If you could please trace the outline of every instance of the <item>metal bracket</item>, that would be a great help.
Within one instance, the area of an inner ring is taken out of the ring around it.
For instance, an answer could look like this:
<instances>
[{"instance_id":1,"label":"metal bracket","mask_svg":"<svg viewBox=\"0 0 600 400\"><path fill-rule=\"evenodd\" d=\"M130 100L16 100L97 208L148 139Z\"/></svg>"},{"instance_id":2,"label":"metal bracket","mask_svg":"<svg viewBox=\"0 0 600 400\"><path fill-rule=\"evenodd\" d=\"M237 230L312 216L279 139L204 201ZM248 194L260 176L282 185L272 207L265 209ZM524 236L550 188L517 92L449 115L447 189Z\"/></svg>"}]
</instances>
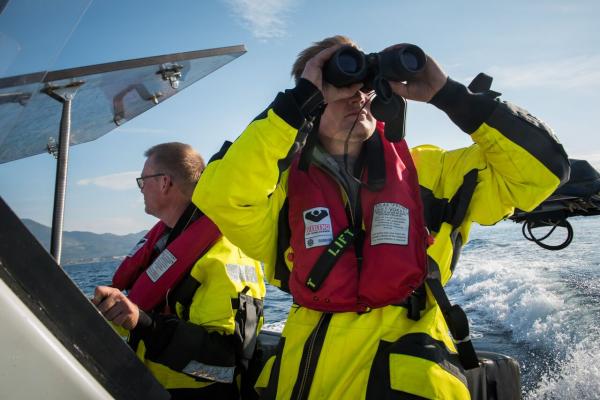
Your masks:
<instances>
[{"instance_id":1,"label":"metal bracket","mask_svg":"<svg viewBox=\"0 0 600 400\"><path fill-rule=\"evenodd\" d=\"M30 99L32 95L31 93L19 92L15 93L0 93L0 105L10 103L17 103L21 105L21 106L25 106Z\"/></svg>"},{"instance_id":2,"label":"metal bracket","mask_svg":"<svg viewBox=\"0 0 600 400\"><path fill-rule=\"evenodd\" d=\"M160 70L157 73L161 74L163 80L168 81L173 89L178 89L180 81L182 75L181 70L183 69L183 65L173 64L169 66L162 66Z\"/></svg>"},{"instance_id":3,"label":"metal bracket","mask_svg":"<svg viewBox=\"0 0 600 400\"><path fill-rule=\"evenodd\" d=\"M48 139L47 148L47 152L51 155L56 159L58 159L58 145L55 138L53 137L49 137Z\"/></svg>"},{"instance_id":4,"label":"metal bracket","mask_svg":"<svg viewBox=\"0 0 600 400\"><path fill-rule=\"evenodd\" d=\"M118 127L127 121L125 117L126 112L124 99L128 93L133 92L137 93L140 98L148 101L152 101L155 105L159 104L159 99L163 97L163 93L159 91L154 93L151 93L144 84L131 84L114 96L113 101L113 110L114 114L113 121Z\"/></svg>"},{"instance_id":5,"label":"metal bracket","mask_svg":"<svg viewBox=\"0 0 600 400\"><path fill-rule=\"evenodd\" d=\"M72 100L80 86L82 86L86 81L74 81L62 86L53 86L49 82L46 87L42 89L42 91L58 101L63 102L68 100Z\"/></svg>"}]
</instances>

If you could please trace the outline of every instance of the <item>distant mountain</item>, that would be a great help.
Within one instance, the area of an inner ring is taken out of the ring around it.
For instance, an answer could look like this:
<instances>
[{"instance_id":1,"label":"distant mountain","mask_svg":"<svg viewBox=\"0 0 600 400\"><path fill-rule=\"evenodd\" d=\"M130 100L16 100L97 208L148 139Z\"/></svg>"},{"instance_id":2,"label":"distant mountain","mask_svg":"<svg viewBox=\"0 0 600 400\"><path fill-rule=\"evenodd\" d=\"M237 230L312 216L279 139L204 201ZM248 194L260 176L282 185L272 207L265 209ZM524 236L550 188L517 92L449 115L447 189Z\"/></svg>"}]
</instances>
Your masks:
<instances>
[{"instance_id":1,"label":"distant mountain","mask_svg":"<svg viewBox=\"0 0 600 400\"><path fill-rule=\"evenodd\" d=\"M108 233L104 234L98 234L89 232L77 231L63 231L62 248L62 263L64 265L97 261L102 261L124 257L144 235L146 231L125 235L117 235ZM35 221L28 219L22 219L23 223L42 245L49 251L50 246L51 232L50 227L41 224Z\"/></svg>"}]
</instances>

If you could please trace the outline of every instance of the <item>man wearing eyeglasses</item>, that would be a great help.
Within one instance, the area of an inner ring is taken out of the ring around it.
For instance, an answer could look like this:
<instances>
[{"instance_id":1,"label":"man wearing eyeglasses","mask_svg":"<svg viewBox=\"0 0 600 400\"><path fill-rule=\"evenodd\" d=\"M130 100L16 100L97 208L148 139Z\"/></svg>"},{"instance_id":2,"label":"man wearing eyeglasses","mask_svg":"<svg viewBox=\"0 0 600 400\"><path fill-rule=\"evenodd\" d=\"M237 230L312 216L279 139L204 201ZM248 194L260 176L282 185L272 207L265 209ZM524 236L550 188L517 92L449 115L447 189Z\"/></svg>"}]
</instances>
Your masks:
<instances>
[{"instance_id":1,"label":"man wearing eyeglasses","mask_svg":"<svg viewBox=\"0 0 600 400\"><path fill-rule=\"evenodd\" d=\"M130 345L158 380L171 394L172 398L209 398L238 399L240 394L235 379L246 368L254 350L255 338L262 322L262 303L265 293L260 263L246 256L222 236L218 228L191 203L191 196L204 166L202 158L190 145L179 143L162 143L151 148L144 154L147 158L140 177L136 181L144 197L145 212L156 217L160 220L132 250L115 272L112 287L100 286L96 288L93 302L118 331L124 333ZM127 290L126 296L121 290Z\"/></svg>"}]
</instances>

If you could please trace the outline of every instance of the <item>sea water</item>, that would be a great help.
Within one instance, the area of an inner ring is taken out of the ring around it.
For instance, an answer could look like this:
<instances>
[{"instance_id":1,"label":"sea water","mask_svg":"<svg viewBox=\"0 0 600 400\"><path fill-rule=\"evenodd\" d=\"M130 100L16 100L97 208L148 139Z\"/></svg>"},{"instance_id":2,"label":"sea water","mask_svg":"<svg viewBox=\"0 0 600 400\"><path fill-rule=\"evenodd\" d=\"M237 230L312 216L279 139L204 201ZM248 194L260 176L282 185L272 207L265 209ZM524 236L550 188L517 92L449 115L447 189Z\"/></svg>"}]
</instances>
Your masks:
<instances>
[{"instance_id":1,"label":"sea water","mask_svg":"<svg viewBox=\"0 0 600 400\"><path fill-rule=\"evenodd\" d=\"M524 399L600 399L600 244L600 217L571 219L575 234L572 244L562 251L547 251L523 238L520 225L505 221L493 227L473 227L470 241L465 246L458 266L447 288L452 301L463 306L470 318L472 335L476 349L498 352L517 358L521 367ZM118 262L66 265L65 270L86 295L91 296L95 286L109 283ZM277 331L283 328L291 301L290 296L268 285L265 313L266 328Z\"/></svg>"}]
</instances>

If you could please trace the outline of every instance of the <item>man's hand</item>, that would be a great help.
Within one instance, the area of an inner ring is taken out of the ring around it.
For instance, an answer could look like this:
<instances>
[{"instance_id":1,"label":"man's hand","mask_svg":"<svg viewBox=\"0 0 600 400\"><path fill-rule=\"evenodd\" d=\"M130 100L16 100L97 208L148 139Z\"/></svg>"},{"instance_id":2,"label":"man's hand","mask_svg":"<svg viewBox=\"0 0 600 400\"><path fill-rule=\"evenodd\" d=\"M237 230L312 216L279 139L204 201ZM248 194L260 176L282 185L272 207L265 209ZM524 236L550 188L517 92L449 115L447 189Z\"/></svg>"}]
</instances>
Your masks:
<instances>
[{"instance_id":1,"label":"man's hand","mask_svg":"<svg viewBox=\"0 0 600 400\"><path fill-rule=\"evenodd\" d=\"M416 101L429 102L433 97L446 83L448 76L442 69L440 65L432 58L426 55L427 59L424 69L408 82L389 82L394 92L402 97ZM398 44L393 46L388 47L384 51L393 49L399 47L405 46L407 44Z\"/></svg>"},{"instance_id":2,"label":"man's hand","mask_svg":"<svg viewBox=\"0 0 600 400\"><path fill-rule=\"evenodd\" d=\"M140 312L138 307L132 302L118 289L105 286L98 286L95 290L92 302L107 320L119 325L128 330L135 328L138 322Z\"/></svg>"},{"instance_id":3,"label":"man's hand","mask_svg":"<svg viewBox=\"0 0 600 400\"><path fill-rule=\"evenodd\" d=\"M342 45L336 45L321 51L307 62L303 71L301 78L307 79L317 87L323 94L325 103L330 103L337 100L351 97L362 87L362 83L358 83L342 88L338 88L328 83L323 81L323 73L322 69L325 64L331 57Z\"/></svg>"}]
</instances>

